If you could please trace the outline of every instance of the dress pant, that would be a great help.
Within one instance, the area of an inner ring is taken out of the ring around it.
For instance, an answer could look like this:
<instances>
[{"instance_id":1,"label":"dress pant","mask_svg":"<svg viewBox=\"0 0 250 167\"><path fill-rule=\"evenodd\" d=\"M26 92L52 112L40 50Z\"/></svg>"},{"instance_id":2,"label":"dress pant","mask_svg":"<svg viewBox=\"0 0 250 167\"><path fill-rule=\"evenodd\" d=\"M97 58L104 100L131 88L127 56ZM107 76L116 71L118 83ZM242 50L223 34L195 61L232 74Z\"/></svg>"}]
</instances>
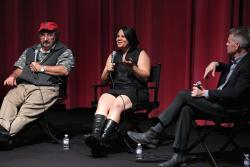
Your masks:
<instances>
[{"instance_id":1,"label":"dress pant","mask_svg":"<svg viewBox=\"0 0 250 167\"><path fill-rule=\"evenodd\" d=\"M25 125L37 119L41 113L42 113L55 103L59 95L59 87L49 86L37 86L29 84L19 84L9 91L3 100L0 112L0 125L10 132L11 137L12 136L19 132Z\"/></svg>"},{"instance_id":2,"label":"dress pant","mask_svg":"<svg viewBox=\"0 0 250 167\"><path fill-rule=\"evenodd\" d=\"M187 149L190 130L191 128L192 119L192 115L198 112L201 113L217 116L223 116L224 114L224 110L222 106L216 103L213 103L207 100L206 98L202 97L192 97L190 91L180 91L177 95L173 101L164 112L163 112L159 115L159 119L161 122L165 127L169 125L175 120L177 119L175 134L175 139L173 145L173 147L179 150L183 150L183 151Z\"/></svg>"}]
</instances>

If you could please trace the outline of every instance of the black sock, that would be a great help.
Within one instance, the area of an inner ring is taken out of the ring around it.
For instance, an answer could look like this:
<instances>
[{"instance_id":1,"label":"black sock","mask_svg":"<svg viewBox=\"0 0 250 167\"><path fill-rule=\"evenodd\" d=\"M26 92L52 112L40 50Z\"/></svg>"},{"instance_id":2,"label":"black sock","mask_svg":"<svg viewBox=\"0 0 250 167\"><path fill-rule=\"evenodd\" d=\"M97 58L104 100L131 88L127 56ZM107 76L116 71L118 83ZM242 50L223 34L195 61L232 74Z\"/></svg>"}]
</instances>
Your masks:
<instances>
[{"instance_id":1,"label":"black sock","mask_svg":"<svg viewBox=\"0 0 250 167\"><path fill-rule=\"evenodd\" d=\"M183 156L187 154L186 150L182 150L177 148L173 148L175 153L176 153Z\"/></svg>"},{"instance_id":2,"label":"black sock","mask_svg":"<svg viewBox=\"0 0 250 167\"><path fill-rule=\"evenodd\" d=\"M157 133L161 133L164 129L164 128L161 123L156 124L154 127L151 128Z\"/></svg>"}]
</instances>

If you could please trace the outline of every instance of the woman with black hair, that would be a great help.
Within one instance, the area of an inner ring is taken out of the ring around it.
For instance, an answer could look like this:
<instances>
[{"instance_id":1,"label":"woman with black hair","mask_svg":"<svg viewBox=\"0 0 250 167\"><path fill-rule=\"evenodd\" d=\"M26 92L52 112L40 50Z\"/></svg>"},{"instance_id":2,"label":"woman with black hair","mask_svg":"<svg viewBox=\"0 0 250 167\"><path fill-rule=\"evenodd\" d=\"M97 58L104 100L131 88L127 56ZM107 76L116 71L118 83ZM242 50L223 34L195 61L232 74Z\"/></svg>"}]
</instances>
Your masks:
<instances>
[{"instance_id":1,"label":"woman with black hair","mask_svg":"<svg viewBox=\"0 0 250 167\"><path fill-rule=\"evenodd\" d=\"M136 92L137 87L142 88L147 87L147 80L150 75L150 59L148 55L144 50L137 48L137 46L139 43L137 36L134 30L130 27L124 26L119 29L116 36L116 50L109 55L107 59L106 64L101 76L102 81L111 83L111 89L100 96L98 103L97 108L94 119L93 125L93 129L92 133L85 138L85 142L90 148L93 156L102 156L106 153L103 149L107 140L112 133L117 127L120 121L121 114L126 110L134 108L137 101L148 101L149 95L148 91L145 89L138 89L142 91Z\"/></svg>"}]
</instances>

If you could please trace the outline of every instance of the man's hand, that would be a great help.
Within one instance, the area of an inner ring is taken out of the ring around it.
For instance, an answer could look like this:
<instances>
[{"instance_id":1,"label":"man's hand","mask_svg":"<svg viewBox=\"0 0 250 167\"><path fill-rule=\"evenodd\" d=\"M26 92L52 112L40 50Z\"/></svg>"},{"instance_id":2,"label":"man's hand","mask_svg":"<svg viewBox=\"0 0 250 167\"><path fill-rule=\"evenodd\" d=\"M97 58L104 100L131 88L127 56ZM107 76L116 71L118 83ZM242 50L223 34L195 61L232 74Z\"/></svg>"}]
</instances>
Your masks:
<instances>
[{"instance_id":1,"label":"man's hand","mask_svg":"<svg viewBox=\"0 0 250 167\"><path fill-rule=\"evenodd\" d=\"M213 77L215 77L216 66L218 66L218 62L212 62L206 67L205 72L203 77L204 79L207 78L209 73L211 72Z\"/></svg>"},{"instance_id":2,"label":"man's hand","mask_svg":"<svg viewBox=\"0 0 250 167\"><path fill-rule=\"evenodd\" d=\"M204 91L206 90L202 89L204 88L200 89L195 86L192 88L191 95L193 97L203 97L204 95Z\"/></svg>"},{"instance_id":3,"label":"man's hand","mask_svg":"<svg viewBox=\"0 0 250 167\"><path fill-rule=\"evenodd\" d=\"M202 83L198 83L201 81L198 82L194 84L193 85L192 91L191 92L191 96L194 97L201 97L205 96L205 90L201 84Z\"/></svg>"},{"instance_id":4,"label":"man's hand","mask_svg":"<svg viewBox=\"0 0 250 167\"><path fill-rule=\"evenodd\" d=\"M36 62L32 62L29 66L32 72L39 72L41 69L41 65L40 64Z\"/></svg>"},{"instance_id":5,"label":"man's hand","mask_svg":"<svg viewBox=\"0 0 250 167\"><path fill-rule=\"evenodd\" d=\"M9 86L16 86L17 85L16 81L16 77L14 75L10 75L4 82L4 85Z\"/></svg>"}]
</instances>

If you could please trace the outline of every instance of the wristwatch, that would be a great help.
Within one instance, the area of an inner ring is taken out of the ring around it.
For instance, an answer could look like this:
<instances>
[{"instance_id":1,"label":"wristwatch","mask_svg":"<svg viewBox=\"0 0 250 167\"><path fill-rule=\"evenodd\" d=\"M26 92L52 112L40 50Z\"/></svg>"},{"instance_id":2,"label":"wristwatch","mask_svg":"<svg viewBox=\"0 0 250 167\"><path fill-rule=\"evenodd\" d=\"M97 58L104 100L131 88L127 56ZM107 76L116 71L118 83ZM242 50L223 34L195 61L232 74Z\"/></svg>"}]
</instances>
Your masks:
<instances>
[{"instance_id":1,"label":"wristwatch","mask_svg":"<svg viewBox=\"0 0 250 167\"><path fill-rule=\"evenodd\" d=\"M41 66L40 71L40 72L44 73L42 72L45 72L45 67L43 66Z\"/></svg>"}]
</instances>

